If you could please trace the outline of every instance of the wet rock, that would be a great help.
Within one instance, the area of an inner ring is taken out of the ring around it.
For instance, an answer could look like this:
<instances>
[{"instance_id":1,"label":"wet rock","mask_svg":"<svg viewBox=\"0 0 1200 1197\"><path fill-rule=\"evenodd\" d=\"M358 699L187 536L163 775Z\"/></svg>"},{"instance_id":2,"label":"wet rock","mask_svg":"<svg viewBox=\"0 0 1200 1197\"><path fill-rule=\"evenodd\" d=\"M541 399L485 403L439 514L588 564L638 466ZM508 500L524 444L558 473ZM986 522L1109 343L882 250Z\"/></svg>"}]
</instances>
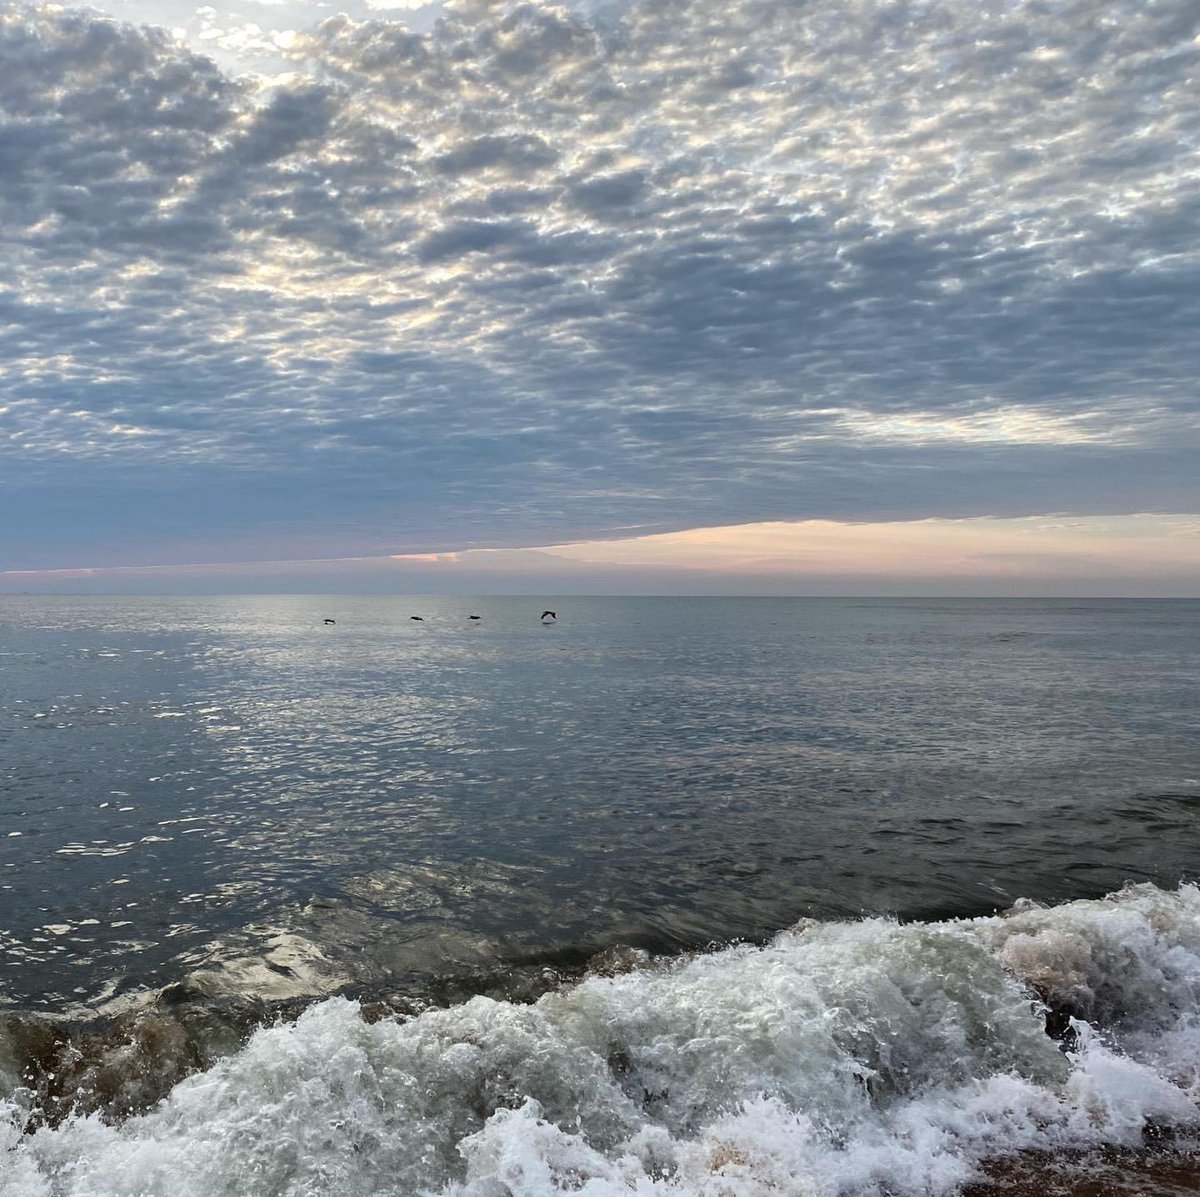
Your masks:
<instances>
[{"instance_id":1,"label":"wet rock","mask_svg":"<svg viewBox=\"0 0 1200 1197\"><path fill-rule=\"evenodd\" d=\"M603 977L622 975L648 966L652 958L647 951L629 946L618 944L598 952L588 960L585 967L588 974Z\"/></svg>"}]
</instances>

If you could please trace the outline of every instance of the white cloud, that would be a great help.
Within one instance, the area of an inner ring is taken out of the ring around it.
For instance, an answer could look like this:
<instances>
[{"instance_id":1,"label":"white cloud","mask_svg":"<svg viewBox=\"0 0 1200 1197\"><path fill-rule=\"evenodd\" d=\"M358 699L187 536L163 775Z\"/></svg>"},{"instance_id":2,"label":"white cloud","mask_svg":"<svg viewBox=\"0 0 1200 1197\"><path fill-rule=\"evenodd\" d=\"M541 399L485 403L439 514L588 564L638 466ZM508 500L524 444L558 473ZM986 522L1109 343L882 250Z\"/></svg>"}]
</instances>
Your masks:
<instances>
[{"instance_id":1,"label":"white cloud","mask_svg":"<svg viewBox=\"0 0 1200 1197\"><path fill-rule=\"evenodd\" d=\"M372 10L383 11L402 11L406 12L424 8L439 2L439 0L367 0L367 7Z\"/></svg>"},{"instance_id":2,"label":"white cloud","mask_svg":"<svg viewBox=\"0 0 1200 1197\"><path fill-rule=\"evenodd\" d=\"M847 412L837 421L851 436L886 442L922 444L1076 445L1119 443L1136 433L1138 420L1114 423L1111 412L1083 412L1063 417L1052 411L1018 407L1003 406L968 414L913 412L879 415L862 412Z\"/></svg>"}]
</instances>

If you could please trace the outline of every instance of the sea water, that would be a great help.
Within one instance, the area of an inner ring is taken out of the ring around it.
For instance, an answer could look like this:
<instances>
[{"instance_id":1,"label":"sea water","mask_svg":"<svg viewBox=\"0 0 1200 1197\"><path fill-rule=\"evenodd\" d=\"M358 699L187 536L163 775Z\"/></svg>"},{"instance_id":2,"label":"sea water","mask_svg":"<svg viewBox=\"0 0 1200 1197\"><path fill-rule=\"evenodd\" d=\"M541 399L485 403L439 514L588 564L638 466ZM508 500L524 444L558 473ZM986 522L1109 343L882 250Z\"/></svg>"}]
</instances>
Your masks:
<instances>
[{"instance_id":1,"label":"sea water","mask_svg":"<svg viewBox=\"0 0 1200 1197\"><path fill-rule=\"evenodd\" d=\"M0 1039L0 1079L11 1136L4 1193L954 1193L982 1160L1018 1150L1140 1145L1148 1132L1191 1142L1200 1056L1200 900L1193 889L1200 794L1200 603L1142 601L557 599L558 624L541 626L539 600L283 598L244 599L0 599L0 960L7 1013Z\"/></svg>"}]
</instances>

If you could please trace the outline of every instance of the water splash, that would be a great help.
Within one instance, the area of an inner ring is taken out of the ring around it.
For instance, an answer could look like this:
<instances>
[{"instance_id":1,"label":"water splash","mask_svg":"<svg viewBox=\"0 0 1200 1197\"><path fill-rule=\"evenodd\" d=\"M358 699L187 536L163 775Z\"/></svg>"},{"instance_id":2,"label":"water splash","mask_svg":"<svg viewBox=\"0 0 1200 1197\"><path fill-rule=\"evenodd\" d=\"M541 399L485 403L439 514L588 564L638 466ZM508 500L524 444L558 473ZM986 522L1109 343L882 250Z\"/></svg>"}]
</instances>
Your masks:
<instances>
[{"instance_id":1,"label":"water splash","mask_svg":"<svg viewBox=\"0 0 1200 1197\"><path fill-rule=\"evenodd\" d=\"M180 1082L156 1109L111 1126L94 1113L22 1133L29 1109L26 1091L12 1088L0 1188L13 1197L139 1194L444 1194L448 1197L547 1197L558 1193L707 1195L953 1193L975 1176L979 1161L1020 1151L1142 1145L1148 1131L1185 1139L1196 1131L1200 1040L1200 891L1187 885L1172 893L1146 885L1046 910L1028 903L1004 916L933 924L807 922L758 947L740 946L672 961L631 960L525 1005L478 996L456 1007L370 1023L353 1001L335 997L309 1007L294 1023L261 1029L236 1052ZM1047 1012L1071 1003L1069 1052L1045 1034Z\"/></svg>"}]
</instances>

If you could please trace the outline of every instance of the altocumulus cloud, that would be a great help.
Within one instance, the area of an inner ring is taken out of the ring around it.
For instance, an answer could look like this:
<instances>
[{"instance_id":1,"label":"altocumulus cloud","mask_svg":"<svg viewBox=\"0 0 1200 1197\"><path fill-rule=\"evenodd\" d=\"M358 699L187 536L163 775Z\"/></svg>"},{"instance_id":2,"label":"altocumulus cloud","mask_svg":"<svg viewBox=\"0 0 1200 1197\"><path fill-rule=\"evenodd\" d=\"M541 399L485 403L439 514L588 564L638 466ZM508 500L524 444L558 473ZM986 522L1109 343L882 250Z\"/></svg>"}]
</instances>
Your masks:
<instances>
[{"instance_id":1,"label":"altocumulus cloud","mask_svg":"<svg viewBox=\"0 0 1200 1197\"><path fill-rule=\"evenodd\" d=\"M230 75L164 33L121 25L91 13L9 6L0 20L0 486L3 568L319 556L529 545L768 519L875 520L1048 512L1194 511L1200 363L1200 11L1193 1L1024 0L987 9L955 1L638 0L597 17L550 4L458 4L424 35L395 22L335 18L286 41L294 72L272 80Z\"/></svg>"}]
</instances>

